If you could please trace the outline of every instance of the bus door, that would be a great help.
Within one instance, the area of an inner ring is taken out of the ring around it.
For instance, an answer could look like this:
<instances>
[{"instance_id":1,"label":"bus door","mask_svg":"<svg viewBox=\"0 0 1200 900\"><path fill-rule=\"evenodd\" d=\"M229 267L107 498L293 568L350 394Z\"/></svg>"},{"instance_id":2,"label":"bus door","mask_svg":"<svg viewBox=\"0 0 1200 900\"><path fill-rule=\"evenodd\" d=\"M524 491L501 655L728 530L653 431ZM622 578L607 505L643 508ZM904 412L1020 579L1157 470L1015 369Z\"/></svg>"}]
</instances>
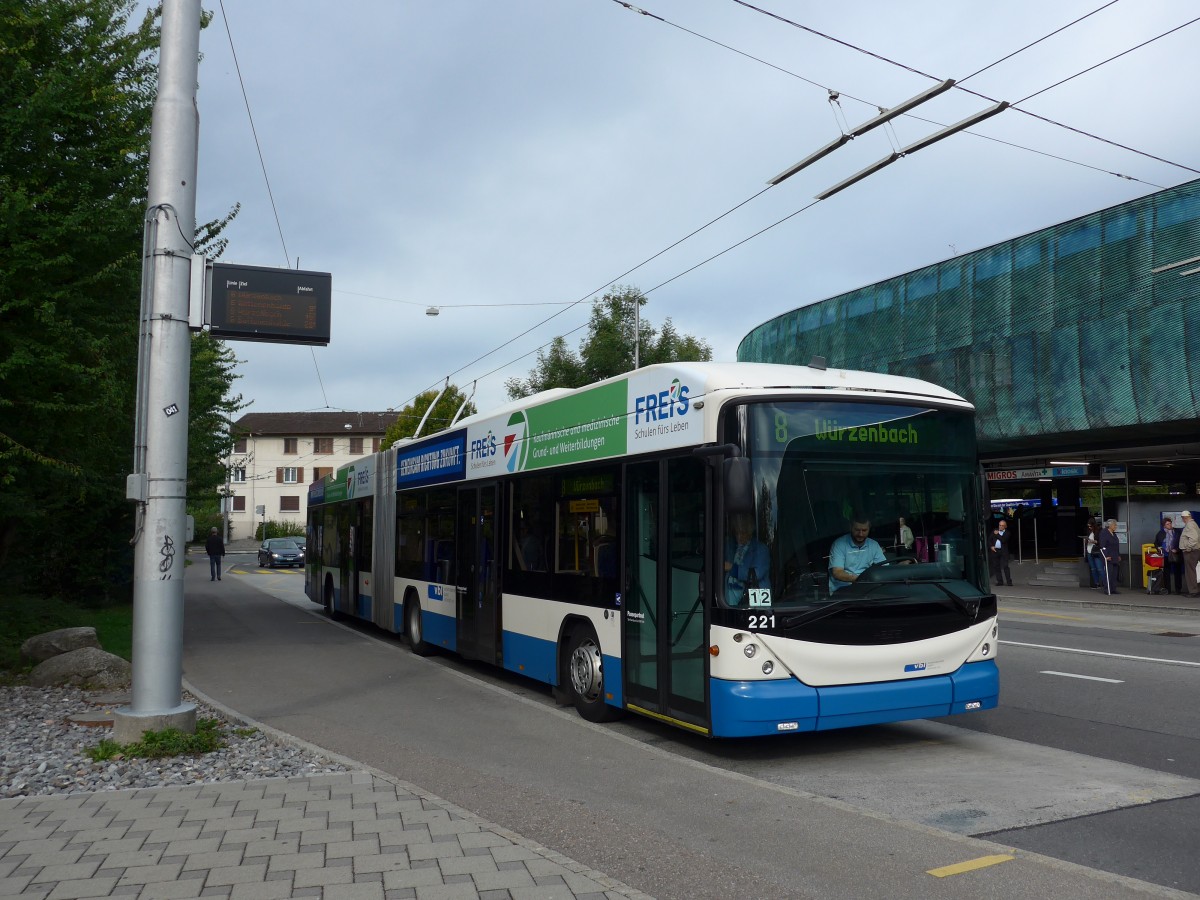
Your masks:
<instances>
[{"instance_id":1,"label":"bus door","mask_svg":"<svg viewBox=\"0 0 1200 900\"><path fill-rule=\"evenodd\" d=\"M626 471L625 634L624 664L626 705L698 732L708 733L707 696L707 611L702 587L707 569L708 543L705 526L709 502L708 467L698 458L689 456L627 465Z\"/></svg>"},{"instance_id":2,"label":"bus door","mask_svg":"<svg viewBox=\"0 0 1200 900\"><path fill-rule=\"evenodd\" d=\"M343 506L338 513L339 548L338 559L339 575L338 609L353 615L357 615L357 587L356 544L357 530L356 511L353 506Z\"/></svg>"},{"instance_id":3,"label":"bus door","mask_svg":"<svg viewBox=\"0 0 1200 900\"><path fill-rule=\"evenodd\" d=\"M462 488L458 491L456 574L457 628L457 649L461 654L493 663L497 662L498 634L496 539L498 485Z\"/></svg>"}]
</instances>

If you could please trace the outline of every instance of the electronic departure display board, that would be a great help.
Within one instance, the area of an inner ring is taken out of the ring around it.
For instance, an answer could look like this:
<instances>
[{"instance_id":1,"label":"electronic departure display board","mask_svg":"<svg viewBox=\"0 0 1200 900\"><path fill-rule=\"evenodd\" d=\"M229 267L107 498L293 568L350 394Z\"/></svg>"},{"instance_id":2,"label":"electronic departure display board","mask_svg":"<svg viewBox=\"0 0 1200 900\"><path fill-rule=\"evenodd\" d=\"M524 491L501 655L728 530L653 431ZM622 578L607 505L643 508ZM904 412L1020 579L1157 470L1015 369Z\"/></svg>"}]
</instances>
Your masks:
<instances>
[{"instance_id":1,"label":"electronic departure display board","mask_svg":"<svg viewBox=\"0 0 1200 900\"><path fill-rule=\"evenodd\" d=\"M330 273L214 263L211 275L211 301L209 319L212 335L223 339L246 340L326 346L330 340L332 278Z\"/></svg>"}]
</instances>

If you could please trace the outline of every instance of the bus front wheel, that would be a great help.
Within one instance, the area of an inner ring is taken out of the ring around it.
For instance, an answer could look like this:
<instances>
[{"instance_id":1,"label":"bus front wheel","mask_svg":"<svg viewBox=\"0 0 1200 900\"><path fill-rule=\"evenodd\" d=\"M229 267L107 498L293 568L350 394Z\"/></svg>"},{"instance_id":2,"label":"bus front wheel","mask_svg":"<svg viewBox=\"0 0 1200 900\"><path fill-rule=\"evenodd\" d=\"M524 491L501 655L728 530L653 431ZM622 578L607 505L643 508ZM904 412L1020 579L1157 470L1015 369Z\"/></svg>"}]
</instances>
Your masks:
<instances>
[{"instance_id":1,"label":"bus front wheel","mask_svg":"<svg viewBox=\"0 0 1200 900\"><path fill-rule=\"evenodd\" d=\"M414 595L407 598L405 603L407 624L407 634L411 650L419 656L427 656L433 653L436 648L424 640L423 633L422 613L419 601Z\"/></svg>"},{"instance_id":2,"label":"bus front wheel","mask_svg":"<svg viewBox=\"0 0 1200 900\"><path fill-rule=\"evenodd\" d=\"M565 682L576 709L583 719L593 722L607 722L619 718L621 713L619 709L606 703L603 670L603 661L598 641L590 624L575 628L568 640L565 658Z\"/></svg>"}]
</instances>

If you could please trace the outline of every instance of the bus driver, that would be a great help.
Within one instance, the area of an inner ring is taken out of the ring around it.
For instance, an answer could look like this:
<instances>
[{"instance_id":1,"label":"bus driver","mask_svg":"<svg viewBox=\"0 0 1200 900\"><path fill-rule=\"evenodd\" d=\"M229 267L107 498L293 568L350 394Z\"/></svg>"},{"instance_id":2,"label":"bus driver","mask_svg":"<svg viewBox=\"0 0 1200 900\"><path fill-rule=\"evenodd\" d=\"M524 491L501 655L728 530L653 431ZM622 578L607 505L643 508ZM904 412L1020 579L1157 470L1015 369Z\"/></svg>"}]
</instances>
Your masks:
<instances>
[{"instance_id":1,"label":"bus driver","mask_svg":"<svg viewBox=\"0 0 1200 900\"><path fill-rule=\"evenodd\" d=\"M860 574L872 565L886 561L885 555L877 542L869 537L870 525L869 517L853 516L851 522L850 533L840 537L833 543L830 553L830 564L829 587L830 594L855 582Z\"/></svg>"}]
</instances>

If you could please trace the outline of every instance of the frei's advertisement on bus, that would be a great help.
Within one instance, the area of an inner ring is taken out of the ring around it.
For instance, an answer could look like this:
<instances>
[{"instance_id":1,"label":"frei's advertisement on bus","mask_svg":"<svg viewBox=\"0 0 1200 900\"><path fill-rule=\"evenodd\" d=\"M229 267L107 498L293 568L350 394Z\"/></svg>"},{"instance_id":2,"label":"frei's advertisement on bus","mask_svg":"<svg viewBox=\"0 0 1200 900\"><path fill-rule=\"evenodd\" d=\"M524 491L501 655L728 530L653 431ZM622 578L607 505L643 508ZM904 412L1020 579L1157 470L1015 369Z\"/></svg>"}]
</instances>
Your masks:
<instances>
[{"instance_id":1,"label":"frei's advertisement on bus","mask_svg":"<svg viewBox=\"0 0 1200 900\"><path fill-rule=\"evenodd\" d=\"M372 496L374 489L374 457L365 457L337 470L331 481L326 486L324 494L324 502L332 502Z\"/></svg>"},{"instance_id":2,"label":"frei's advertisement on bus","mask_svg":"<svg viewBox=\"0 0 1200 900\"><path fill-rule=\"evenodd\" d=\"M397 449L397 486L409 486L494 477L519 472L684 446L701 441L700 412L693 407L689 384L660 370L587 389L525 409L485 419L459 432Z\"/></svg>"}]
</instances>

